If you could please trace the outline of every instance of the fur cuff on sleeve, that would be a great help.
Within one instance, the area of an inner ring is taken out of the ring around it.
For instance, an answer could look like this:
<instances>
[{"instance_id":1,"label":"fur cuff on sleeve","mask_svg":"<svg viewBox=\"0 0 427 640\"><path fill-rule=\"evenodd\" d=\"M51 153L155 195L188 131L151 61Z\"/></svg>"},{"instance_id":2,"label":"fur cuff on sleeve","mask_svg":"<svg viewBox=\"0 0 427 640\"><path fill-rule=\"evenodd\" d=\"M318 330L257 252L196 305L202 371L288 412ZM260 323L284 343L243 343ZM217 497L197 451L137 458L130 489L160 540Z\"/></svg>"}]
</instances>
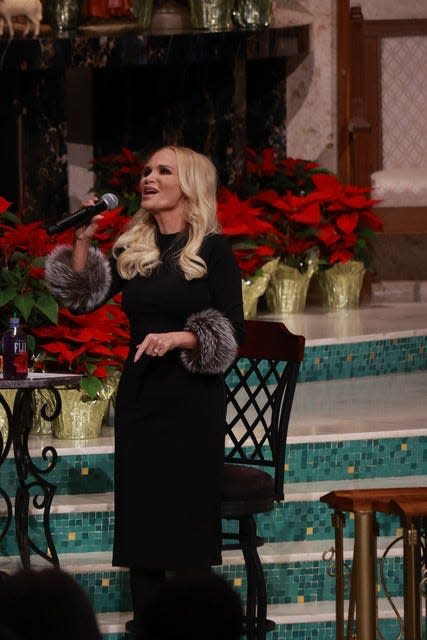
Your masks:
<instances>
[{"instance_id":1,"label":"fur cuff on sleeve","mask_svg":"<svg viewBox=\"0 0 427 640\"><path fill-rule=\"evenodd\" d=\"M46 259L45 266L45 280L50 291L60 304L77 313L84 313L92 311L106 299L111 283L111 273L109 263L100 250L93 247L89 248L88 262L83 272L74 272L71 266L72 248L65 245L60 245L51 252Z\"/></svg>"},{"instance_id":2,"label":"fur cuff on sleeve","mask_svg":"<svg viewBox=\"0 0 427 640\"><path fill-rule=\"evenodd\" d=\"M232 323L222 314L217 310L209 308L188 317L184 330L192 332L196 335L199 346L193 350L181 350L181 359L185 367L191 372L213 374L224 372L237 356L237 344Z\"/></svg>"}]
</instances>

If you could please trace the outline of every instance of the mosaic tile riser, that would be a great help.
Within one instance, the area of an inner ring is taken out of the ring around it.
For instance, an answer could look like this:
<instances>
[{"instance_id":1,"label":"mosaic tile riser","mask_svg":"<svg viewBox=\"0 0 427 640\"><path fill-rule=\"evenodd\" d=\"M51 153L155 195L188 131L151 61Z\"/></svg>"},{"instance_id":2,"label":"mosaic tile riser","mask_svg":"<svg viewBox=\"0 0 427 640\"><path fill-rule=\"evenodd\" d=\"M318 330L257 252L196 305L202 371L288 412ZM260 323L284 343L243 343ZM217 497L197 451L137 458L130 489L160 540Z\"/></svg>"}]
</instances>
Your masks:
<instances>
[{"instance_id":1,"label":"mosaic tile riser","mask_svg":"<svg viewBox=\"0 0 427 640\"><path fill-rule=\"evenodd\" d=\"M338 442L329 442L288 444L285 461L285 483L312 482L327 480L344 480L383 477L398 477L427 474L427 436L406 438L387 438ZM55 469L47 477L57 488L57 493L62 495L87 493L108 492L113 491L113 453L109 454L60 456ZM1 486L10 495L14 495L16 487L16 473L13 459L7 459L1 468ZM47 467L36 458L37 463L42 469Z\"/></svg>"},{"instance_id":2,"label":"mosaic tile riser","mask_svg":"<svg viewBox=\"0 0 427 640\"><path fill-rule=\"evenodd\" d=\"M427 336L416 336L389 340L308 347L305 352L305 357L300 370L299 381L329 380L333 379L382 375L392 373L400 373L427 369Z\"/></svg>"},{"instance_id":3,"label":"mosaic tile riser","mask_svg":"<svg viewBox=\"0 0 427 640\"><path fill-rule=\"evenodd\" d=\"M391 373L401 373L427 369L427 336L413 336L411 337L354 343L313 346L306 348L299 374L299 381L302 382L383 375ZM245 359L241 358L242 368L245 369Z\"/></svg>"},{"instance_id":4,"label":"mosaic tile riser","mask_svg":"<svg viewBox=\"0 0 427 640\"><path fill-rule=\"evenodd\" d=\"M258 533L268 542L307 540L331 540L334 536L331 520L331 511L327 505L317 502L291 502L277 505L271 513L257 517ZM51 514L50 523L57 554L96 551L110 551L112 547L114 516L113 512L79 512L63 514ZM398 517L378 514L377 518L382 536L395 536L400 527ZM29 518L29 531L35 542L44 549L46 545L43 536L42 515L36 515ZM0 545L0 555L10 556L18 553L13 527ZM347 517L344 533L345 537L353 537L353 520ZM225 532L235 531L235 523L231 521L224 521L223 528Z\"/></svg>"},{"instance_id":5,"label":"mosaic tile riser","mask_svg":"<svg viewBox=\"0 0 427 640\"><path fill-rule=\"evenodd\" d=\"M329 562L323 561L313 561L282 564L264 564L268 599L268 604L318 602L326 600L333 601L335 597L335 579L328 574ZM88 594L97 613L113 611L130 611L130 602L129 579L127 571L107 571L75 574L75 578ZM384 573L387 587L392 597L403 596L403 558L387 558L384 564ZM221 575L245 598L247 584L245 571L243 565L224 565L214 570ZM380 586L377 593L381 599L385 597L384 590ZM348 597L348 588L344 596ZM351 564L347 563L350 570Z\"/></svg>"}]
</instances>

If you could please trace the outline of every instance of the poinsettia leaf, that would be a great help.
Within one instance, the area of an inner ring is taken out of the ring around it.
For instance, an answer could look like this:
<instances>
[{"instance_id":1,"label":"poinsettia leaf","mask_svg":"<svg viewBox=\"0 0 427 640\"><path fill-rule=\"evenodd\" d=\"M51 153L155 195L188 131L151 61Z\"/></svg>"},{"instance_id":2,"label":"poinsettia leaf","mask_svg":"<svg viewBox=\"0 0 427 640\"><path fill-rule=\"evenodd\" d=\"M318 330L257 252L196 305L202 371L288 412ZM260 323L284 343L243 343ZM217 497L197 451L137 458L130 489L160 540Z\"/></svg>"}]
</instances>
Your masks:
<instances>
[{"instance_id":1,"label":"poinsettia leaf","mask_svg":"<svg viewBox=\"0 0 427 640\"><path fill-rule=\"evenodd\" d=\"M32 266L37 267L44 267L46 258L43 256L38 256L34 258L33 258L31 262Z\"/></svg>"},{"instance_id":2,"label":"poinsettia leaf","mask_svg":"<svg viewBox=\"0 0 427 640\"><path fill-rule=\"evenodd\" d=\"M35 303L35 307L41 311L45 317L55 324L57 324L58 320L58 311L59 307L55 299L51 295L46 293L41 293L43 294L39 295Z\"/></svg>"},{"instance_id":3,"label":"poinsettia leaf","mask_svg":"<svg viewBox=\"0 0 427 640\"><path fill-rule=\"evenodd\" d=\"M12 262L16 262L20 260L23 260L28 261L28 254L25 253L20 251L14 251L10 257L10 259Z\"/></svg>"},{"instance_id":4,"label":"poinsettia leaf","mask_svg":"<svg viewBox=\"0 0 427 640\"><path fill-rule=\"evenodd\" d=\"M18 224L21 222L19 218L16 215L9 211L6 211L2 212L1 217L2 222L5 221L9 222L13 224Z\"/></svg>"},{"instance_id":5,"label":"poinsettia leaf","mask_svg":"<svg viewBox=\"0 0 427 640\"><path fill-rule=\"evenodd\" d=\"M370 228L367 227L362 229L358 230L358 234L360 238L373 239L377 236L374 230Z\"/></svg>"},{"instance_id":6,"label":"poinsettia leaf","mask_svg":"<svg viewBox=\"0 0 427 640\"><path fill-rule=\"evenodd\" d=\"M241 241L234 243L233 244L233 248L240 250L252 249L257 246L255 242L251 241L247 240L249 241Z\"/></svg>"},{"instance_id":7,"label":"poinsettia leaf","mask_svg":"<svg viewBox=\"0 0 427 640\"><path fill-rule=\"evenodd\" d=\"M21 279L17 270L18 269L11 269L3 268L0 273L0 281L2 280L8 285L14 287L18 287L19 283Z\"/></svg>"},{"instance_id":8,"label":"poinsettia leaf","mask_svg":"<svg viewBox=\"0 0 427 640\"><path fill-rule=\"evenodd\" d=\"M19 294L20 295L16 295L13 301L14 304L21 314L25 321L28 321L30 315L35 303L34 297L32 295L28 294L24 296Z\"/></svg>"},{"instance_id":9,"label":"poinsettia leaf","mask_svg":"<svg viewBox=\"0 0 427 640\"><path fill-rule=\"evenodd\" d=\"M5 287L7 288L0 289L0 307L4 306L6 304L12 300L16 295L16 289L12 287Z\"/></svg>"},{"instance_id":10,"label":"poinsettia leaf","mask_svg":"<svg viewBox=\"0 0 427 640\"><path fill-rule=\"evenodd\" d=\"M36 341L33 335L29 334L27 334L27 342L30 353L34 353L36 345Z\"/></svg>"},{"instance_id":11,"label":"poinsettia leaf","mask_svg":"<svg viewBox=\"0 0 427 640\"><path fill-rule=\"evenodd\" d=\"M90 397L88 398L94 399L101 390L102 390L103 386L102 382L97 378L93 376L84 376L81 381L81 387L84 392Z\"/></svg>"}]
</instances>

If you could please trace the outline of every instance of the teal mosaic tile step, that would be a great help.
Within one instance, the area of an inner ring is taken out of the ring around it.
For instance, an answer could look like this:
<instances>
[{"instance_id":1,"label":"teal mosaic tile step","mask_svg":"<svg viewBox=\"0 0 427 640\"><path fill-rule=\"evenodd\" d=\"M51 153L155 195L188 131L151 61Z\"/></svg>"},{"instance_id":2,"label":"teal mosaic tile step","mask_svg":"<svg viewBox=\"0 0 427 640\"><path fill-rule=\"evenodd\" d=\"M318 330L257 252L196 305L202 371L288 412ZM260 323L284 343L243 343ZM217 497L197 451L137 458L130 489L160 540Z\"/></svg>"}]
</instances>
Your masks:
<instances>
[{"instance_id":1,"label":"teal mosaic tile step","mask_svg":"<svg viewBox=\"0 0 427 640\"><path fill-rule=\"evenodd\" d=\"M275 630L267 634L267 640L336 640L335 629L335 622L329 621L324 622L314 623L306 623L278 625Z\"/></svg>"},{"instance_id":2,"label":"teal mosaic tile step","mask_svg":"<svg viewBox=\"0 0 427 640\"><path fill-rule=\"evenodd\" d=\"M381 375L392 373L401 373L427 369L427 336L410 336L412 337L399 338L388 340L377 340L346 344L341 344L307 347L305 351L305 357L300 370L299 381L327 380L334 379Z\"/></svg>"},{"instance_id":3,"label":"teal mosaic tile step","mask_svg":"<svg viewBox=\"0 0 427 640\"><path fill-rule=\"evenodd\" d=\"M129 581L129 573L125 571L112 570L110 571L74 574L74 578L87 593L96 613L111 612L118 611L125 612L131 610L131 601Z\"/></svg>"},{"instance_id":4,"label":"teal mosaic tile step","mask_svg":"<svg viewBox=\"0 0 427 640\"><path fill-rule=\"evenodd\" d=\"M51 532L58 555L65 553L79 553L93 551L112 551L114 516L113 512L90 512L84 513L74 512L62 514L51 514L50 520ZM44 535L42 515L38 515L29 517L29 535L40 549L48 552ZM18 555L18 551L13 524L7 535L0 543L0 556L13 556Z\"/></svg>"},{"instance_id":5,"label":"teal mosaic tile step","mask_svg":"<svg viewBox=\"0 0 427 640\"><path fill-rule=\"evenodd\" d=\"M288 444L285 459L285 483L312 482L327 480L344 480L386 477L398 477L414 475L427 475L427 436L405 438L387 438L330 442ZM102 454L60 456L55 468L45 477L58 488L56 493L61 495L106 492L113 491L113 454ZM4 463L0 472L1 485L9 495L14 495L16 488L16 473L13 459L8 458ZM42 469L48 467L38 457L35 462Z\"/></svg>"},{"instance_id":6,"label":"teal mosaic tile step","mask_svg":"<svg viewBox=\"0 0 427 640\"><path fill-rule=\"evenodd\" d=\"M375 340L363 342L306 347L305 354L299 373L299 381L304 382L381 375L392 373L402 373L427 369L427 336L412 336L387 340ZM241 362L242 369L247 368L247 361L242 357ZM233 380L231 376L230 380L231 384Z\"/></svg>"},{"instance_id":7,"label":"teal mosaic tile step","mask_svg":"<svg viewBox=\"0 0 427 640\"><path fill-rule=\"evenodd\" d=\"M268 604L292 604L318 602L326 600L333 601L335 597L335 579L328 574L330 566L329 561L308 561L310 562L274 563L264 564ZM125 612L131 610L131 603L128 571L111 570L107 571L74 574L75 579L87 593L94 608L97 613L117 611ZM403 596L403 558L387 558L384 564L384 570L387 586L392 597ZM239 593L243 601L245 600L247 583L244 565L224 565L213 570L220 575ZM380 598L386 597L382 588L377 592ZM348 587L344 597L349 598ZM352 563L347 563L350 571Z\"/></svg>"},{"instance_id":8,"label":"teal mosaic tile step","mask_svg":"<svg viewBox=\"0 0 427 640\"><path fill-rule=\"evenodd\" d=\"M282 563L267 563L263 564L266 580L268 604L283 604L331 601L335 600L335 578L329 574L330 569L334 569L329 561L317 561ZM398 557L385 558L383 566L385 585L392 597L403 596L404 591L403 578L403 557ZM243 599L245 598L247 583L245 570L243 565L225 565L216 569L240 594ZM385 592L381 582L380 573L378 567L378 597L385 598ZM345 597L349 598L349 580L346 581ZM346 564L348 577L352 565L350 560Z\"/></svg>"},{"instance_id":9,"label":"teal mosaic tile step","mask_svg":"<svg viewBox=\"0 0 427 640\"><path fill-rule=\"evenodd\" d=\"M262 514L256 517L258 534L267 542L293 541L300 540L331 540L335 537L331 521L333 511L325 504L318 501L311 502L287 502L276 505L273 511L267 514ZM380 534L384 536L395 536L400 529L399 517L379 513L376 518L379 525ZM347 516L344 531L345 538L354 538L354 520ZM235 532L235 523L231 521L224 521L222 529L226 532Z\"/></svg>"},{"instance_id":10,"label":"teal mosaic tile step","mask_svg":"<svg viewBox=\"0 0 427 640\"><path fill-rule=\"evenodd\" d=\"M48 473L44 475L45 479L56 486L56 494L60 495L101 493L113 491L114 475L114 466L113 453L104 453L100 454L79 454L67 456L58 456L56 466ZM14 462L12 458L7 458L0 469L0 484L10 496L15 494L17 482ZM48 464L38 457L33 460L42 471L48 468Z\"/></svg>"},{"instance_id":11,"label":"teal mosaic tile step","mask_svg":"<svg viewBox=\"0 0 427 640\"><path fill-rule=\"evenodd\" d=\"M335 626L335 622L328 622L291 624L280 625L273 631L267 634L267 640L336 640ZM385 640L395 640L399 635L400 628L397 620L391 619L380 619L378 625L379 632L378 636Z\"/></svg>"},{"instance_id":12,"label":"teal mosaic tile step","mask_svg":"<svg viewBox=\"0 0 427 640\"><path fill-rule=\"evenodd\" d=\"M423 475L427 472L427 436L405 438L386 438L332 442L288 444L285 459L285 483L310 482L329 480L344 480Z\"/></svg>"},{"instance_id":13,"label":"teal mosaic tile step","mask_svg":"<svg viewBox=\"0 0 427 640\"><path fill-rule=\"evenodd\" d=\"M331 511L327 505L318 501L312 502L290 502L278 504L272 512L257 517L258 533L268 542L307 540L331 540L334 536L331 520ZM50 522L52 535L58 554L95 551L111 551L113 538L114 512L95 512L51 514ZM47 550L43 527L42 514L29 517L29 533L35 543L43 550ZM394 536L400 527L398 517L378 514L381 535ZM13 525L7 535L0 543L0 555L15 556L18 552ZM353 520L347 517L344 531L346 537L353 537ZM236 523L232 521L224 521L223 528L225 532L231 532L235 530Z\"/></svg>"}]
</instances>

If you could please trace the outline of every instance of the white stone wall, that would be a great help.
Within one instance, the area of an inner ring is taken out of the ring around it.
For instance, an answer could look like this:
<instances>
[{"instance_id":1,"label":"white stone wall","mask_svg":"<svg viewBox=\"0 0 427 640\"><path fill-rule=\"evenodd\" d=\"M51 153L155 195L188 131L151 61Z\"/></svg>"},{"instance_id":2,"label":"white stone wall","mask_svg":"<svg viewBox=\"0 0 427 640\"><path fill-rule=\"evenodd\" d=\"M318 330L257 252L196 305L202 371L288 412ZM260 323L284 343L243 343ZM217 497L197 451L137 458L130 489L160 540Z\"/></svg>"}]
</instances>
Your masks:
<instances>
[{"instance_id":1,"label":"white stone wall","mask_svg":"<svg viewBox=\"0 0 427 640\"><path fill-rule=\"evenodd\" d=\"M335 66L336 54L335 31L335 0L273 0L273 26L311 22L311 52L288 76L286 101L287 109L287 156L316 160L331 170L336 171L337 163L336 138L336 81ZM288 62L292 69L292 59Z\"/></svg>"},{"instance_id":2,"label":"white stone wall","mask_svg":"<svg viewBox=\"0 0 427 640\"><path fill-rule=\"evenodd\" d=\"M419 18L427 18L427 0L351 0L351 5L357 5L361 6L364 17L369 20L392 19Z\"/></svg>"},{"instance_id":3,"label":"white stone wall","mask_svg":"<svg viewBox=\"0 0 427 640\"><path fill-rule=\"evenodd\" d=\"M336 44L335 23L336 3L344 0L273 0L273 25L298 24L309 21L312 25L311 52L307 58L290 73L287 84L287 155L294 157L300 157L318 161L324 166L333 171L337 171L336 99ZM360 5L366 19L427 18L427 0L351 0L350 5Z\"/></svg>"},{"instance_id":4,"label":"white stone wall","mask_svg":"<svg viewBox=\"0 0 427 640\"><path fill-rule=\"evenodd\" d=\"M80 144L68 142L67 145L68 169L68 185L69 205L70 211L77 209L81 203L93 189L95 176L93 171L90 171L91 163L93 159L93 149L92 145L84 144Z\"/></svg>"}]
</instances>

